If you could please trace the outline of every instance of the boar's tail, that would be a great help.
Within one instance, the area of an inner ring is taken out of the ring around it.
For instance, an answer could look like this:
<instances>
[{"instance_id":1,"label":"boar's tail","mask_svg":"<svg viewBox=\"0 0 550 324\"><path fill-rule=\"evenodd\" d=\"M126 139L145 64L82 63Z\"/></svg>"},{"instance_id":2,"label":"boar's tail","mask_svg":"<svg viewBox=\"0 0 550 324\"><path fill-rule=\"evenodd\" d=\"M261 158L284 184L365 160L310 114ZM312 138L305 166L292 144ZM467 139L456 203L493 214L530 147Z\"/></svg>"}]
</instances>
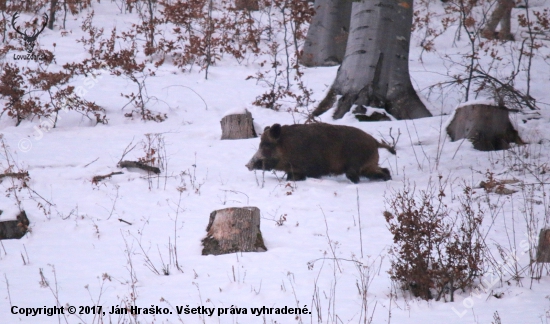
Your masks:
<instances>
[{"instance_id":1,"label":"boar's tail","mask_svg":"<svg viewBox=\"0 0 550 324\"><path fill-rule=\"evenodd\" d=\"M395 149L387 143L383 141L379 142L377 142L378 148L384 148L388 150L391 154L395 155L396 153Z\"/></svg>"}]
</instances>

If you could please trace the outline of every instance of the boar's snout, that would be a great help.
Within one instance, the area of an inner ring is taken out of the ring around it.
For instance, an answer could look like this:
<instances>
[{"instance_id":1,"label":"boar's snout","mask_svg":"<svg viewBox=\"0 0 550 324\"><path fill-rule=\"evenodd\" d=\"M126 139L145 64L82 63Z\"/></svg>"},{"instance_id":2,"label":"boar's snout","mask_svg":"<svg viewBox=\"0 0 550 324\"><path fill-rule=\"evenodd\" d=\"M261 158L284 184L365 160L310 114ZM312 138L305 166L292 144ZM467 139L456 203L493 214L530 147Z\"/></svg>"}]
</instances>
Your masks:
<instances>
[{"instance_id":1,"label":"boar's snout","mask_svg":"<svg viewBox=\"0 0 550 324\"><path fill-rule=\"evenodd\" d=\"M255 162L254 159L251 159L245 166L247 167L249 171L250 171L254 170L254 166L253 168Z\"/></svg>"},{"instance_id":2,"label":"boar's snout","mask_svg":"<svg viewBox=\"0 0 550 324\"><path fill-rule=\"evenodd\" d=\"M262 169L262 158L260 151L259 151L255 153L255 154L245 166L249 169L249 171L255 170Z\"/></svg>"}]
</instances>

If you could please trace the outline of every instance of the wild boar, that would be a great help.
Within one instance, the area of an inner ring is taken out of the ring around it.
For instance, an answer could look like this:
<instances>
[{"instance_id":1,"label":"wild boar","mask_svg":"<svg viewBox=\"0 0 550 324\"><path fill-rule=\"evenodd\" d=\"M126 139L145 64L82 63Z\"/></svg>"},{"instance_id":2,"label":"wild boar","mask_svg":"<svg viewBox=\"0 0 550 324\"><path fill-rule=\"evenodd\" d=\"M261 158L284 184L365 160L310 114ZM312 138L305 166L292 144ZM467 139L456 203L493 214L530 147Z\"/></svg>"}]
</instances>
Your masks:
<instances>
[{"instance_id":1,"label":"wild boar","mask_svg":"<svg viewBox=\"0 0 550 324\"><path fill-rule=\"evenodd\" d=\"M307 177L316 178L327 175L337 175L344 174L352 183L358 183L361 176L373 179L392 180L389 170L378 166L379 159L378 148L386 148L391 154L396 154L395 150L387 144L379 142L370 135L355 127L333 125L321 123L307 124L285 125L275 124L264 129L258 151L246 165L249 170L277 170L287 172L287 180L303 180Z\"/></svg>"}]
</instances>

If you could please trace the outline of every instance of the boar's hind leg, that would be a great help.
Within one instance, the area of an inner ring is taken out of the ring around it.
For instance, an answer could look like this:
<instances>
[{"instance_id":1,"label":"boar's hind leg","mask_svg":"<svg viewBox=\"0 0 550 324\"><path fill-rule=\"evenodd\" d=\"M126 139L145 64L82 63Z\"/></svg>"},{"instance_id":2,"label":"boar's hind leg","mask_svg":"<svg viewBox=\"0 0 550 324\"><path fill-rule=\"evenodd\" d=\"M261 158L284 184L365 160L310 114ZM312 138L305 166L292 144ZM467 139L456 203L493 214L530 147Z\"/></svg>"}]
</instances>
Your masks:
<instances>
[{"instance_id":1,"label":"boar's hind leg","mask_svg":"<svg viewBox=\"0 0 550 324\"><path fill-rule=\"evenodd\" d=\"M306 179L306 175L302 173L294 172L288 172L287 175L287 181L302 181Z\"/></svg>"},{"instance_id":2,"label":"boar's hind leg","mask_svg":"<svg viewBox=\"0 0 550 324\"><path fill-rule=\"evenodd\" d=\"M385 180L383 181L392 180L391 175L388 169L384 168L377 167L373 169L371 169L363 170L362 175L369 178L369 179L376 180Z\"/></svg>"},{"instance_id":3,"label":"boar's hind leg","mask_svg":"<svg viewBox=\"0 0 550 324\"><path fill-rule=\"evenodd\" d=\"M351 182L355 183L358 183L360 179L359 173L355 170L349 170L346 172L346 176Z\"/></svg>"},{"instance_id":4,"label":"boar's hind leg","mask_svg":"<svg viewBox=\"0 0 550 324\"><path fill-rule=\"evenodd\" d=\"M380 169L384 175L384 177L382 179L386 181L392 179L390 172L387 168L380 168Z\"/></svg>"}]
</instances>

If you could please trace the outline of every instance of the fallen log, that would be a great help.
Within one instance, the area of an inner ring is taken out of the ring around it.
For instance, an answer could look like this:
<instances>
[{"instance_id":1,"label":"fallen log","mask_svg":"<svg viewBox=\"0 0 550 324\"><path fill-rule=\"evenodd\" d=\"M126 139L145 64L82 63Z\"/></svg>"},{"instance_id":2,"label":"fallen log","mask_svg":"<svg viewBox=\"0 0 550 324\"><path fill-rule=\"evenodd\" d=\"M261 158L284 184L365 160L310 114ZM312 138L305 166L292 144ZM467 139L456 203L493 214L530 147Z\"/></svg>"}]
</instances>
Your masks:
<instances>
[{"instance_id":1,"label":"fallen log","mask_svg":"<svg viewBox=\"0 0 550 324\"><path fill-rule=\"evenodd\" d=\"M26 177L29 177L29 173L27 172L7 172L9 173L0 174L0 182L3 178L7 177L11 177L19 179L22 179Z\"/></svg>"},{"instance_id":2,"label":"fallen log","mask_svg":"<svg viewBox=\"0 0 550 324\"><path fill-rule=\"evenodd\" d=\"M9 239L19 239L27 233L30 222L26 215L25 211L21 211L16 217L16 220L0 221L0 240ZM2 214L1 210L0 214Z\"/></svg>"},{"instance_id":3,"label":"fallen log","mask_svg":"<svg viewBox=\"0 0 550 324\"><path fill-rule=\"evenodd\" d=\"M114 175L119 175L124 173L122 172L111 172L111 173L106 175L102 175L94 176L92 180L92 183L96 184L105 179L109 178Z\"/></svg>"},{"instance_id":4,"label":"fallen log","mask_svg":"<svg viewBox=\"0 0 550 324\"><path fill-rule=\"evenodd\" d=\"M138 168L144 170L148 172L152 172L156 174L160 174L161 170L157 167L150 166L138 161L122 161L118 163L118 167L123 168Z\"/></svg>"}]
</instances>

